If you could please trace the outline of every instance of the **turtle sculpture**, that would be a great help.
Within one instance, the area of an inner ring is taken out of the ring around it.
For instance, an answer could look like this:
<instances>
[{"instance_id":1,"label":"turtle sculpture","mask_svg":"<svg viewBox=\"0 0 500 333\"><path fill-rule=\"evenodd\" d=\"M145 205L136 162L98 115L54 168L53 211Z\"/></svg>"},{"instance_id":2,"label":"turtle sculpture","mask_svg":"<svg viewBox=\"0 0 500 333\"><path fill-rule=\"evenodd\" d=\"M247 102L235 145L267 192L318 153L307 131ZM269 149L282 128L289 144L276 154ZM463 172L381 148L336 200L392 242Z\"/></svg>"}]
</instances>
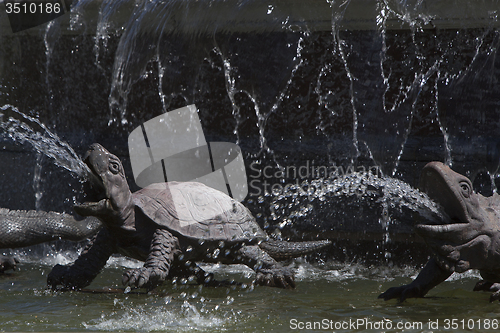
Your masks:
<instances>
[{"instance_id":1,"label":"turtle sculpture","mask_svg":"<svg viewBox=\"0 0 500 333\"><path fill-rule=\"evenodd\" d=\"M433 251L434 255L425 266L414 281L407 285L390 288L378 297L386 300L396 298L400 301L413 297L422 297L431 289L444 281L454 272L461 273L471 269L478 269L484 280L479 281L473 289L493 292L490 301L500 300L500 196L496 193L489 197L485 197L473 191L472 183L468 178L454 171L442 163L438 162L430 162L423 169L420 184L421 189L442 206L446 216L439 224L420 224L416 226L416 233L422 237Z\"/></svg>"},{"instance_id":2,"label":"turtle sculpture","mask_svg":"<svg viewBox=\"0 0 500 333\"><path fill-rule=\"evenodd\" d=\"M327 240L303 242L268 241L266 235L247 208L224 193L197 182L173 182L153 184L133 193L129 189L121 161L99 144L92 144L84 159L92 171L101 181L104 198L97 202L86 203L75 206L76 212L84 216L97 216L104 226L71 266L56 265L48 276L47 283L53 289L60 288L78 289L89 285L105 265L110 255L117 253L143 261L143 267L126 271L121 279L125 286L152 289L161 284L168 278L183 277L201 284L214 284L213 275L206 273L196 265L196 261L245 264L256 271L256 284L285 288L295 288L293 273L278 263L275 258L299 256L329 245Z\"/></svg>"}]
</instances>

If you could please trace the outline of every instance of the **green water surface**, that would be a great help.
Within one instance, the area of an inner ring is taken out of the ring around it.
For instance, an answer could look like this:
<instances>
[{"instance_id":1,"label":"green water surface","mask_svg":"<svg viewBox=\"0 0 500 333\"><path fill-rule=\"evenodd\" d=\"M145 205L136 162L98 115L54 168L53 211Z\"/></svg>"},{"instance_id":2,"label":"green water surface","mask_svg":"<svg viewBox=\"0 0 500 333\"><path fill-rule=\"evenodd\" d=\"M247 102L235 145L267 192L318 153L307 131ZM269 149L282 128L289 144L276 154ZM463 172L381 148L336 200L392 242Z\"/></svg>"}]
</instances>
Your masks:
<instances>
[{"instance_id":1,"label":"green water surface","mask_svg":"<svg viewBox=\"0 0 500 333\"><path fill-rule=\"evenodd\" d=\"M475 272L456 275L430 292L426 298L408 300L402 303L377 299L378 295L388 288L409 282L418 271L413 268L368 267L360 264L331 263L310 265L302 262L289 263L297 272L297 289L289 290L257 286L212 288L168 283L149 294L135 290L125 294L118 291L106 292L108 288L120 288L121 274L126 268L119 265L108 265L89 288L98 292L55 292L46 290L45 280L52 266L46 264L22 263L18 271L0 276L0 331L90 331L233 332L460 332L499 331L500 303L489 303L489 293L471 291L479 276ZM219 278L230 278L249 283L253 276L253 272L242 266L215 266L206 267L215 272Z\"/></svg>"}]
</instances>

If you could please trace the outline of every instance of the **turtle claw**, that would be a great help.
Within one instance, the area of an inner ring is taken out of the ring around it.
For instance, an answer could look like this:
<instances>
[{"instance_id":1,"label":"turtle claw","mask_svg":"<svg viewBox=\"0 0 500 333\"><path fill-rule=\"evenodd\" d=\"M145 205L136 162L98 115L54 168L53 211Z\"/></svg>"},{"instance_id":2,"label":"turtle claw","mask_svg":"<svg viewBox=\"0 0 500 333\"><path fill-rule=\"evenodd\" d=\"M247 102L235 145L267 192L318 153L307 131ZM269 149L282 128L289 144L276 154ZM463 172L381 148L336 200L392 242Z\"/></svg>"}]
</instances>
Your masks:
<instances>
[{"instance_id":1,"label":"turtle claw","mask_svg":"<svg viewBox=\"0 0 500 333\"><path fill-rule=\"evenodd\" d=\"M140 288L144 286L148 283L148 279L141 274L141 276L140 276L138 281L137 286Z\"/></svg>"},{"instance_id":2,"label":"turtle claw","mask_svg":"<svg viewBox=\"0 0 500 333\"><path fill-rule=\"evenodd\" d=\"M255 281L256 284L265 286L276 287L287 289L295 289L295 283L294 278L292 273L287 270L283 269L262 269L257 272L257 275Z\"/></svg>"},{"instance_id":3,"label":"turtle claw","mask_svg":"<svg viewBox=\"0 0 500 333\"><path fill-rule=\"evenodd\" d=\"M137 280L137 276L139 272L139 270L137 269L132 269L134 270L129 270L124 273L122 277L122 284L125 286L129 286L134 285Z\"/></svg>"}]
</instances>

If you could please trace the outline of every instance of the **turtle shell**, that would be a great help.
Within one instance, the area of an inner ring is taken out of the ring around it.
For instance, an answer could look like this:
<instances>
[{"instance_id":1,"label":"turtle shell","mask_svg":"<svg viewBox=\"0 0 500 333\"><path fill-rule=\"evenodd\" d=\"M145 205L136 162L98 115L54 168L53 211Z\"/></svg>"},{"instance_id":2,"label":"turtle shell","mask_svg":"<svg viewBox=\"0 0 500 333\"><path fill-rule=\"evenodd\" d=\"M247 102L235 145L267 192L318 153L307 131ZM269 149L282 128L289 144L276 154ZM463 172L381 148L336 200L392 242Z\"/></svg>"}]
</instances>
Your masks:
<instances>
[{"instance_id":1,"label":"turtle shell","mask_svg":"<svg viewBox=\"0 0 500 333\"><path fill-rule=\"evenodd\" d=\"M144 214L157 224L168 229L181 236L207 241L242 242L250 242L265 238L266 235L248 209L242 204L222 192L197 182L169 182L153 184L133 193L133 203L142 210Z\"/></svg>"}]
</instances>

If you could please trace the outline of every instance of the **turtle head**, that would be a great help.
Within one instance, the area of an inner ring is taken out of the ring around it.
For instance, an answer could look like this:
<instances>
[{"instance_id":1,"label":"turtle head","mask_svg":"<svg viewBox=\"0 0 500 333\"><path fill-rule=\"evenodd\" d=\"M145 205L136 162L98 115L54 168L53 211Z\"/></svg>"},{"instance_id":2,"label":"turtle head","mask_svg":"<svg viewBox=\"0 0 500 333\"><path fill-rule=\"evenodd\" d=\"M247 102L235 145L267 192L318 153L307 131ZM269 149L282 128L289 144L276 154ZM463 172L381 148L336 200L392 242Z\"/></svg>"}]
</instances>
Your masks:
<instances>
[{"instance_id":1,"label":"turtle head","mask_svg":"<svg viewBox=\"0 0 500 333\"><path fill-rule=\"evenodd\" d=\"M126 209L130 206L131 194L124 172L122 164L118 157L112 154L99 144L96 143L91 145L84 157L84 161L88 166L93 176L94 180L92 183L99 193L102 199L96 202L87 202L83 204L75 205L75 211L79 214L85 216L96 216L123 215Z\"/></svg>"}]
</instances>

